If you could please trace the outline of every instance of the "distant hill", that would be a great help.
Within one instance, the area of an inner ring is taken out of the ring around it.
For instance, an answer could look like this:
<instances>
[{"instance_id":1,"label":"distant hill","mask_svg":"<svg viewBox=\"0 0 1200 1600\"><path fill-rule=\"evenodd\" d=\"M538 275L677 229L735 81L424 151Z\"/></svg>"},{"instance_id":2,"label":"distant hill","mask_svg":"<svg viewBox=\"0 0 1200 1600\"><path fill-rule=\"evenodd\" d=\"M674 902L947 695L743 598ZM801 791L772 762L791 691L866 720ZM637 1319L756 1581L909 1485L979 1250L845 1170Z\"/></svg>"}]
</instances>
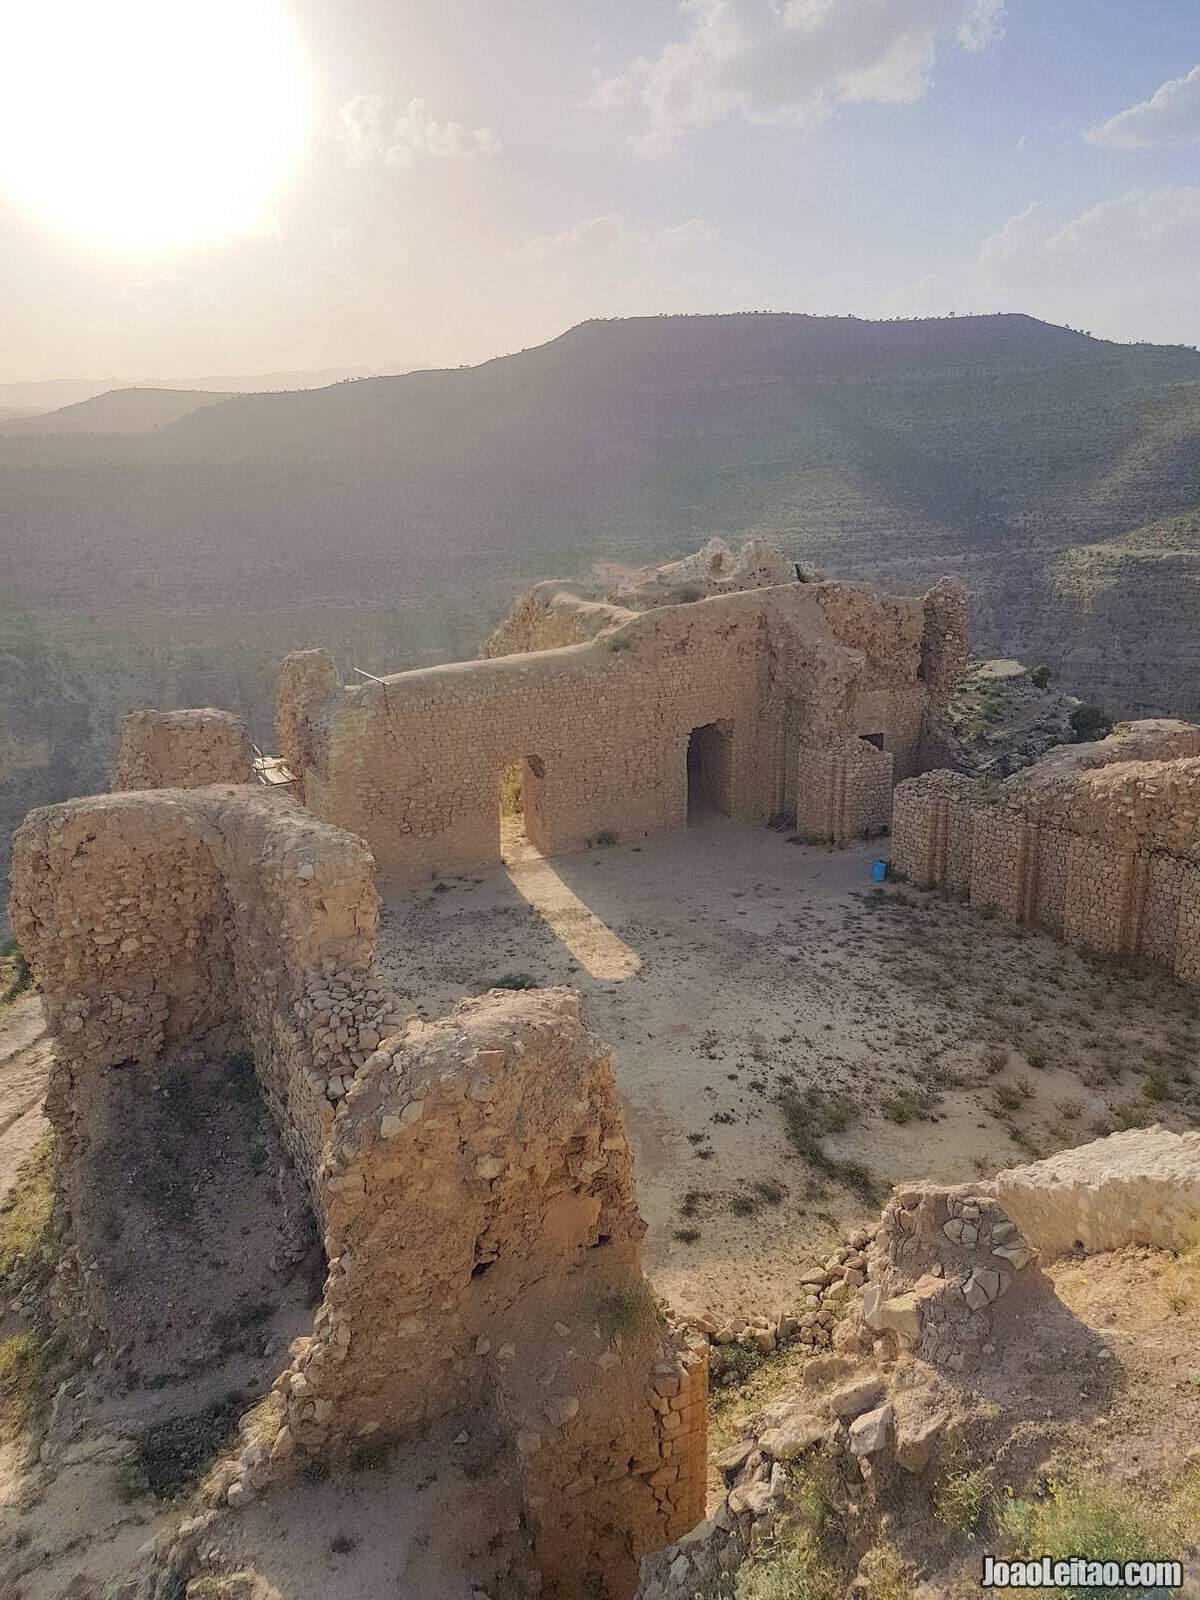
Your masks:
<instances>
[{"instance_id":1,"label":"distant hill","mask_svg":"<svg viewBox=\"0 0 1200 1600\"><path fill-rule=\"evenodd\" d=\"M971 589L977 652L1047 662L1058 684L1124 714L1200 713L1200 356L1189 348L1114 344L1018 315L875 323L846 318L748 314L587 322L547 344L471 368L362 379L298 392L233 395L136 434L34 433L0 438L0 559L43 698L60 680L63 733L48 760L59 787L99 782L116 714L131 703L224 705L242 711L268 743L273 664L285 648L324 643L371 672L471 654L518 592L539 578L583 573L601 556L634 565L680 556L714 533L736 540L760 533L826 570L914 591L944 571L960 574ZM0 599L0 717L18 721L27 753L39 727L4 686L4 599Z\"/></svg>"},{"instance_id":2,"label":"distant hill","mask_svg":"<svg viewBox=\"0 0 1200 1600\"><path fill-rule=\"evenodd\" d=\"M0 425L0 437L22 437L57 434L77 435L82 434L118 435L144 433L178 420L199 408L216 404L230 397L226 394L197 391L129 387L111 391L75 404Z\"/></svg>"}]
</instances>

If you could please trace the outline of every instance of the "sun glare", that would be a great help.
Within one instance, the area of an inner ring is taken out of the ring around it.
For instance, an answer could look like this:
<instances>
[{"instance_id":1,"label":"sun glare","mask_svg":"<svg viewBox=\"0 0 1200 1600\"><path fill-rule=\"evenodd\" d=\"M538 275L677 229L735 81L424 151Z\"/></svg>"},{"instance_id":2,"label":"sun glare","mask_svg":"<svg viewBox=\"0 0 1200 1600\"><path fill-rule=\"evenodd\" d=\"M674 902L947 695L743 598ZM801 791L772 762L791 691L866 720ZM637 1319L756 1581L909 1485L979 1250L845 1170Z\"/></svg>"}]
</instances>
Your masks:
<instances>
[{"instance_id":1,"label":"sun glare","mask_svg":"<svg viewBox=\"0 0 1200 1600\"><path fill-rule=\"evenodd\" d=\"M0 190L4 199L52 229L88 246L124 254L168 253L271 229L275 205L298 173L314 122L314 82L310 65L286 0L0 0Z\"/></svg>"}]
</instances>

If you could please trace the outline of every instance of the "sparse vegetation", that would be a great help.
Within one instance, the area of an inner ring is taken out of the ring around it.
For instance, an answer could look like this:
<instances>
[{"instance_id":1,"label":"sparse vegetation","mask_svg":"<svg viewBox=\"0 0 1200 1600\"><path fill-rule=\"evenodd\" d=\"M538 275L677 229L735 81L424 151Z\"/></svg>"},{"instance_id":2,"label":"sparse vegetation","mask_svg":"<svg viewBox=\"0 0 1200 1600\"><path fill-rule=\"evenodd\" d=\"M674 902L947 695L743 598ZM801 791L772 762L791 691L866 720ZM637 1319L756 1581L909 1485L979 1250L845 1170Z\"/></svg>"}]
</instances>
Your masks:
<instances>
[{"instance_id":1,"label":"sparse vegetation","mask_svg":"<svg viewBox=\"0 0 1200 1600\"><path fill-rule=\"evenodd\" d=\"M1022 1556L1047 1555L1053 1560L1076 1556L1097 1561L1130 1561L1162 1559L1185 1552L1194 1541L1200 1522L1200 1470L1193 1467L1173 1493L1149 1494L1127 1481L1116 1484L1084 1471L1073 1470L1048 1481L1041 1497L1009 1499L1000 1513L999 1526ZM1073 1600L1088 1600L1102 1591L1074 1587L1057 1591ZM1108 1588L1101 1592L1107 1597L1133 1596L1136 1591Z\"/></svg>"},{"instance_id":2,"label":"sparse vegetation","mask_svg":"<svg viewBox=\"0 0 1200 1600\"><path fill-rule=\"evenodd\" d=\"M967 1537L974 1538L984 1531L992 1512L992 1499L985 1468L951 1465L939 1478L933 1494L934 1515L941 1521Z\"/></svg>"},{"instance_id":3,"label":"sparse vegetation","mask_svg":"<svg viewBox=\"0 0 1200 1600\"><path fill-rule=\"evenodd\" d=\"M16 940L9 940L0 947L0 1007L4 1006L32 988L33 984L32 974L22 950Z\"/></svg>"},{"instance_id":4,"label":"sparse vegetation","mask_svg":"<svg viewBox=\"0 0 1200 1600\"><path fill-rule=\"evenodd\" d=\"M54 1215L52 1134L46 1133L39 1141L33 1153L21 1168L11 1189L0 1207L0 1293L11 1295L31 1281L42 1282L52 1273L58 1257L60 1238Z\"/></svg>"}]
</instances>

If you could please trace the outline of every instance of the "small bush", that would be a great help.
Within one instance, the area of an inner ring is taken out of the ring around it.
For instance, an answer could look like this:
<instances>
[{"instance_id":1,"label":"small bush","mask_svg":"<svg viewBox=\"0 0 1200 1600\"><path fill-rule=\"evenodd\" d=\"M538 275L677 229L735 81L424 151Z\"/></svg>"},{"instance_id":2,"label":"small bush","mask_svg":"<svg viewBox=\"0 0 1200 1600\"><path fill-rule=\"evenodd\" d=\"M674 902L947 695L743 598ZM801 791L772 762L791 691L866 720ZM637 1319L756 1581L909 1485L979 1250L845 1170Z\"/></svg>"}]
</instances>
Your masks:
<instances>
[{"instance_id":1,"label":"small bush","mask_svg":"<svg viewBox=\"0 0 1200 1600\"><path fill-rule=\"evenodd\" d=\"M934 1513L939 1520L972 1539L983 1531L993 1508L985 1471L982 1467L970 1469L961 1467L946 1473L936 1485L933 1498Z\"/></svg>"},{"instance_id":2,"label":"small bush","mask_svg":"<svg viewBox=\"0 0 1200 1600\"><path fill-rule=\"evenodd\" d=\"M1115 721L1110 713L1098 705L1087 703L1082 703L1072 710L1069 718L1074 743L1088 742L1105 738L1111 731Z\"/></svg>"},{"instance_id":3,"label":"small bush","mask_svg":"<svg viewBox=\"0 0 1200 1600\"><path fill-rule=\"evenodd\" d=\"M1042 664L1031 669L1028 675L1030 683L1038 689L1045 689L1050 681L1050 670L1048 666Z\"/></svg>"},{"instance_id":4,"label":"small bush","mask_svg":"<svg viewBox=\"0 0 1200 1600\"><path fill-rule=\"evenodd\" d=\"M701 1237L701 1229L689 1227L675 1230L672 1237L678 1242L689 1245L698 1241Z\"/></svg>"},{"instance_id":5,"label":"small bush","mask_svg":"<svg viewBox=\"0 0 1200 1600\"><path fill-rule=\"evenodd\" d=\"M596 837L596 846L604 848L609 848L617 845L619 841L619 835L615 832L608 830L603 830Z\"/></svg>"},{"instance_id":6,"label":"small bush","mask_svg":"<svg viewBox=\"0 0 1200 1600\"><path fill-rule=\"evenodd\" d=\"M494 980L490 988L517 991L531 990L539 987L537 980L525 973L508 973Z\"/></svg>"}]
</instances>

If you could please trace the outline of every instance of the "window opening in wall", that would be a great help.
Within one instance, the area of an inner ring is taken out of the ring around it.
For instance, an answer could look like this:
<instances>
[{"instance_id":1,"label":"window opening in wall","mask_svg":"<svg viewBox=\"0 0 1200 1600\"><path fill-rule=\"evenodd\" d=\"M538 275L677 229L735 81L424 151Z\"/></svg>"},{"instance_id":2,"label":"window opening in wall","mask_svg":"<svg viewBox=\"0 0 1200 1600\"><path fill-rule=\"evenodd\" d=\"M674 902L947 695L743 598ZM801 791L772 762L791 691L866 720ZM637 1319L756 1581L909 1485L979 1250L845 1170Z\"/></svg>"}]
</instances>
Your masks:
<instances>
[{"instance_id":1,"label":"window opening in wall","mask_svg":"<svg viewBox=\"0 0 1200 1600\"><path fill-rule=\"evenodd\" d=\"M882 751L885 747L884 743L885 735L881 732L879 733L863 734L859 736L863 741Z\"/></svg>"},{"instance_id":2,"label":"window opening in wall","mask_svg":"<svg viewBox=\"0 0 1200 1600\"><path fill-rule=\"evenodd\" d=\"M728 723L711 723L693 729L689 735L687 751L688 822L698 821L709 815L732 815L732 786L731 731Z\"/></svg>"}]
</instances>

